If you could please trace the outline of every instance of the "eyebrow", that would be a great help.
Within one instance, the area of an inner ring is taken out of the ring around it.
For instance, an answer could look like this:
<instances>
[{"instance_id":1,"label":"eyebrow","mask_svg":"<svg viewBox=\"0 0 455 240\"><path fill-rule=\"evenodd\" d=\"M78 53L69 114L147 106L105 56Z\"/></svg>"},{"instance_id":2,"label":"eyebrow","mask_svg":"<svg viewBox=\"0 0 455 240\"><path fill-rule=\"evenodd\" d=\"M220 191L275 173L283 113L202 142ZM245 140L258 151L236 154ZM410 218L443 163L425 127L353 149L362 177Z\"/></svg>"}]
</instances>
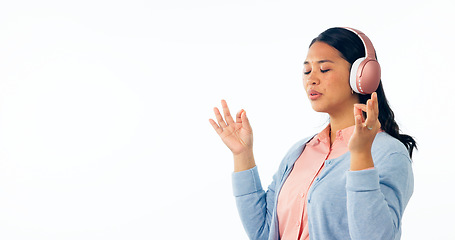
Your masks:
<instances>
[{"instance_id":1,"label":"eyebrow","mask_svg":"<svg viewBox=\"0 0 455 240\"><path fill-rule=\"evenodd\" d=\"M333 61L329 60L319 60L321 61L316 62L320 64L323 63L327 62L334 63ZM309 63L310 62L306 61L303 63L304 65L309 64Z\"/></svg>"}]
</instances>

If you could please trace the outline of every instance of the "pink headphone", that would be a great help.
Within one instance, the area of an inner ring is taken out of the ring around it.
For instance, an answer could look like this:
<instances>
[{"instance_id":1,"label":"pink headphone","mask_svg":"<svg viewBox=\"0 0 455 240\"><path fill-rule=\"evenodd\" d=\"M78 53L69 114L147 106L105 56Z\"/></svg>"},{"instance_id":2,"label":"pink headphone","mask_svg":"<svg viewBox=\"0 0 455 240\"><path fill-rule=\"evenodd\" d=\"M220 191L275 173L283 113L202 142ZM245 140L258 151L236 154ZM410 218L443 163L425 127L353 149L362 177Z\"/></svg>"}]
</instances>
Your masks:
<instances>
[{"instance_id":1,"label":"pink headphone","mask_svg":"<svg viewBox=\"0 0 455 240\"><path fill-rule=\"evenodd\" d=\"M353 90L357 93L362 94L370 94L377 90L380 82L381 76L381 71L380 66L376 59L375 51L372 43L366 35L360 31L352 28L345 27L343 28L353 32L361 39L364 45L366 56L358 59L352 64L350 75L350 85Z\"/></svg>"}]
</instances>

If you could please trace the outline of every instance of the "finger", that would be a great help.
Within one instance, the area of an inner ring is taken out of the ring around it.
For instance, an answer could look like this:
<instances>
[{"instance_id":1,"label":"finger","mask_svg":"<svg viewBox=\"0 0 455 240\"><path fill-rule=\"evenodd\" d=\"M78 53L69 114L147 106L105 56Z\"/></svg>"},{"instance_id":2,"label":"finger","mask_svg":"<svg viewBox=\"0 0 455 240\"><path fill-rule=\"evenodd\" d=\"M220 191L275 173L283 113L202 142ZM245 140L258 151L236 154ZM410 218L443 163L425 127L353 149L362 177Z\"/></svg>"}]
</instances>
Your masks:
<instances>
[{"instance_id":1,"label":"finger","mask_svg":"<svg viewBox=\"0 0 455 240\"><path fill-rule=\"evenodd\" d=\"M217 133L219 136L223 131L224 130L220 127L219 126L213 119L209 119L209 121L214 129Z\"/></svg>"},{"instance_id":2,"label":"finger","mask_svg":"<svg viewBox=\"0 0 455 240\"><path fill-rule=\"evenodd\" d=\"M227 124L231 124L235 123L231 115L227 104L225 100L222 100L221 102L223 110L224 115L224 119L225 119Z\"/></svg>"},{"instance_id":3,"label":"finger","mask_svg":"<svg viewBox=\"0 0 455 240\"><path fill-rule=\"evenodd\" d=\"M372 95L372 97L374 102L373 107L374 105L374 111L377 116L379 116L379 104L377 94L375 91Z\"/></svg>"},{"instance_id":4,"label":"finger","mask_svg":"<svg viewBox=\"0 0 455 240\"><path fill-rule=\"evenodd\" d=\"M355 131L359 132L360 131L361 131L364 126L362 122L362 116L360 115L356 115L355 118Z\"/></svg>"},{"instance_id":5,"label":"finger","mask_svg":"<svg viewBox=\"0 0 455 240\"><path fill-rule=\"evenodd\" d=\"M367 101L366 106L367 104L367 109L366 114L367 112L367 117L365 121L365 126L367 126L369 128L373 127L374 119L374 113L372 111L372 104L371 99Z\"/></svg>"},{"instance_id":6,"label":"finger","mask_svg":"<svg viewBox=\"0 0 455 240\"><path fill-rule=\"evenodd\" d=\"M236 115L236 123L241 123L242 122L241 115L242 115L244 111L242 108Z\"/></svg>"},{"instance_id":7,"label":"finger","mask_svg":"<svg viewBox=\"0 0 455 240\"><path fill-rule=\"evenodd\" d=\"M242 110L241 117L242 123L242 127L246 130L251 132L252 130L249 120L246 115L246 111L244 110Z\"/></svg>"},{"instance_id":8,"label":"finger","mask_svg":"<svg viewBox=\"0 0 455 240\"><path fill-rule=\"evenodd\" d=\"M354 116L357 117L355 116L359 116L361 117L361 121L363 122L365 121L364 117L363 112L366 112L367 108L366 110L366 105L364 104L354 104Z\"/></svg>"},{"instance_id":9,"label":"finger","mask_svg":"<svg viewBox=\"0 0 455 240\"><path fill-rule=\"evenodd\" d=\"M218 122L218 125L222 128L226 128L227 126L227 125L224 120L218 108L215 107L214 110L215 115Z\"/></svg>"},{"instance_id":10,"label":"finger","mask_svg":"<svg viewBox=\"0 0 455 240\"><path fill-rule=\"evenodd\" d=\"M367 105L365 104L354 104L354 107L362 111L366 112L367 110Z\"/></svg>"},{"instance_id":11,"label":"finger","mask_svg":"<svg viewBox=\"0 0 455 240\"><path fill-rule=\"evenodd\" d=\"M378 127L379 130L381 128L381 124L379 120L379 103L378 99L377 94L375 91L372 95L373 103L373 111L375 115L376 123L376 124Z\"/></svg>"},{"instance_id":12,"label":"finger","mask_svg":"<svg viewBox=\"0 0 455 240\"><path fill-rule=\"evenodd\" d=\"M367 118L365 122L365 125L370 128L375 127L378 121L378 112L376 111L377 107L374 105L377 105L377 97L376 100L374 94L372 94L372 98L371 99L367 101Z\"/></svg>"}]
</instances>

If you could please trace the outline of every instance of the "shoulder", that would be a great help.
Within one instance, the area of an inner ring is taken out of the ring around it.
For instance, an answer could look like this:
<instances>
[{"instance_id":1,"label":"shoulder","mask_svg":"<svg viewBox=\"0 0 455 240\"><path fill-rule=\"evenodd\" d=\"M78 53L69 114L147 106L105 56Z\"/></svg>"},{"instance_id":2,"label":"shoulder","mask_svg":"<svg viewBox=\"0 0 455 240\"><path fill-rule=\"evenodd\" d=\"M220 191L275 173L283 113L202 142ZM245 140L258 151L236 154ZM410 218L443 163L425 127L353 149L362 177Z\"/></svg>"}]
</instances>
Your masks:
<instances>
[{"instance_id":1,"label":"shoulder","mask_svg":"<svg viewBox=\"0 0 455 240\"><path fill-rule=\"evenodd\" d=\"M412 162L409 156L408 150L406 148L404 144L397 139L385 132L381 132L376 135L372 148L372 154L375 162L390 163L388 160L394 160L395 163L401 162L406 165Z\"/></svg>"},{"instance_id":2,"label":"shoulder","mask_svg":"<svg viewBox=\"0 0 455 240\"><path fill-rule=\"evenodd\" d=\"M376 136L373 143L372 150L373 151L385 151L390 153L392 153L390 152L407 154L407 150L404 144L397 139L385 132L381 132L376 135Z\"/></svg>"}]
</instances>

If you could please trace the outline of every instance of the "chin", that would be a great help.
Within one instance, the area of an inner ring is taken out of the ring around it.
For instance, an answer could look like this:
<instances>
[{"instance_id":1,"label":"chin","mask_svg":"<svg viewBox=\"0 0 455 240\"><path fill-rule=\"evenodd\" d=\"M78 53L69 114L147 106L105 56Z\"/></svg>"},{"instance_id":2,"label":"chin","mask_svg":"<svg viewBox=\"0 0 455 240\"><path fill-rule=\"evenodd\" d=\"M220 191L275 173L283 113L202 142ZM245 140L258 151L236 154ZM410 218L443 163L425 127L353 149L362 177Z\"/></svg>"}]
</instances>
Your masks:
<instances>
[{"instance_id":1,"label":"chin","mask_svg":"<svg viewBox=\"0 0 455 240\"><path fill-rule=\"evenodd\" d=\"M319 106L312 104L312 109L316 112L327 113L326 109L324 107L320 106Z\"/></svg>"}]
</instances>

